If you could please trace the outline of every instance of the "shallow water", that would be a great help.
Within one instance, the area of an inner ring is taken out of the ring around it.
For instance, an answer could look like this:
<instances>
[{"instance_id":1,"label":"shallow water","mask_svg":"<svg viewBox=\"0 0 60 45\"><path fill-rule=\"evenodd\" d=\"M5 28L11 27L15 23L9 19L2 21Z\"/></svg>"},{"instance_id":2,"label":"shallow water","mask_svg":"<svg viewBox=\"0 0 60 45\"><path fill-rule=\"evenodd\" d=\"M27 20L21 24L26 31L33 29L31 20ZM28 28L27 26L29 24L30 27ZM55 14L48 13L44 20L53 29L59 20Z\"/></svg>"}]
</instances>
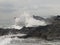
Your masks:
<instances>
[{"instance_id":1,"label":"shallow water","mask_svg":"<svg viewBox=\"0 0 60 45\"><path fill-rule=\"evenodd\" d=\"M60 45L60 41L47 41L43 39L31 38L24 39L22 38L20 39L16 37L14 38L10 38L10 36L8 35L6 36L1 36L0 39L0 45Z\"/></svg>"}]
</instances>

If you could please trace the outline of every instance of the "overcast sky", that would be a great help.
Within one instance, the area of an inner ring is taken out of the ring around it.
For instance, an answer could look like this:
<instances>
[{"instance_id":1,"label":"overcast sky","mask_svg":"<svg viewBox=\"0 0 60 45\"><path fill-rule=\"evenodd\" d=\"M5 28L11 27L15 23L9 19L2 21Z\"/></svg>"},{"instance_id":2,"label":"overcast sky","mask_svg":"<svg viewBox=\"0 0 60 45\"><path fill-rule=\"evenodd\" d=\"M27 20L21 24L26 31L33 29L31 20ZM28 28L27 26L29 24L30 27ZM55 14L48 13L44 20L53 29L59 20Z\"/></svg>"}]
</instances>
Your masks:
<instances>
[{"instance_id":1,"label":"overcast sky","mask_svg":"<svg viewBox=\"0 0 60 45\"><path fill-rule=\"evenodd\" d=\"M0 20L3 19L3 20L6 19L10 19L15 16L17 15L21 15L19 14L25 11L28 12L29 12L33 14L40 15L40 16L44 16L57 15L57 14L60 15L60 0L0 0Z\"/></svg>"}]
</instances>

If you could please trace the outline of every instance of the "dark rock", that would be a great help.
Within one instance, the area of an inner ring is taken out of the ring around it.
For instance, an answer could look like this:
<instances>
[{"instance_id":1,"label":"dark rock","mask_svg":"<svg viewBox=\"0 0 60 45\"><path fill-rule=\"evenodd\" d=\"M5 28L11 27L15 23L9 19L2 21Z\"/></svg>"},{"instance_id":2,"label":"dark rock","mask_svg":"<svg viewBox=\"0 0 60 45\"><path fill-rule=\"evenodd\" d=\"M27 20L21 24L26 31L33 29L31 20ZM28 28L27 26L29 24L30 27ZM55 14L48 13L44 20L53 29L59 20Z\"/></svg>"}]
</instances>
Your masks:
<instances>
[{"instance_id":1,"label":"dark rock","mask_svg":"<svg viewBox=\"0 0 60 45\"><path fill-rule=\"evenodd\" d=\"M33 18L37 20L45 20L45 18L38 16L33 15Z\"/></svg>"},{"instance_id":2,"label":"dark rock","mask_svg":"<svg viewBox=\"0 0 60 45\"><path fill-rule=\"evenodd\" d=\"M15 29L8 29L0 28L0 36L11 34L16 34L20 33L19 30Z\"/></svg>"},{"instance_id":3,"label":"dark rock","mask_svg":"<svg viewBox=\"0 0 60 45\"><path fill-rule=\"evenodd\" d=\"M60 18L59 20L60 16L57 16L51 19L53 20L52 23L49 25L44 26L32 27L26 27L22 28L20 32L28 35L24 36L26 37L36 37L43 38L47 40L52 40L58 38L56 39L60 38Z\"/></svg>"}]
</instances>

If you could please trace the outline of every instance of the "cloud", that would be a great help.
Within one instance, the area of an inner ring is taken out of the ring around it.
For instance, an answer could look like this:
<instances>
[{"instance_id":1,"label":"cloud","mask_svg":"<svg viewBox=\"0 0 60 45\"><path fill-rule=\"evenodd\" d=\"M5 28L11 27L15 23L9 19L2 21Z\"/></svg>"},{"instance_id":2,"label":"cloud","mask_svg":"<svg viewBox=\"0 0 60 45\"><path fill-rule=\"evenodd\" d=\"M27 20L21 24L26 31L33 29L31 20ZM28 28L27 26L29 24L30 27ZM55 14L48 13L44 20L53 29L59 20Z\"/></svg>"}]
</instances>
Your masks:
<instances>
[{"instance_id":1,"label":"cloud","mask_svg":"<svg viewBox=\"0 0 60 45\"><path fill-rule=\"evenodd\" d=\"M60 7L59 3L60 5L60 0L0 0L0 13L1 15L0 16L3 15L7 16L5 15L11 15L12 16L17 15L18 12L19 14L24 11L27 11L37 15L44 15L42 16L47 15L51 15L60 14Z\"/></svg>"}]
</instances>

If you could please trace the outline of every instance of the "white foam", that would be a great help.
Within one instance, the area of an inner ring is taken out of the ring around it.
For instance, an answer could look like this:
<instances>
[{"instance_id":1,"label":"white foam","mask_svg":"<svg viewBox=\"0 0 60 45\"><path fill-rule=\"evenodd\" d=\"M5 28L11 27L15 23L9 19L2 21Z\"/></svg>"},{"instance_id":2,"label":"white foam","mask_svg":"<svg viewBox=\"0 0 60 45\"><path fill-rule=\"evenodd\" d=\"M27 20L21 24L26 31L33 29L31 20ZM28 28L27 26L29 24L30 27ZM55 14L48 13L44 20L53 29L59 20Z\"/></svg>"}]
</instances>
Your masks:
<instances>
[{"instance_id":1,"label":"white foam","mask_svg":"<svg viewBox=\"0 0 60 45\"><path fill-rule=\"evenodd\" d=\"M23 28L17 25L12 25L11 28L19 29Z\"/></svg>"},{"instance_id":2,"label":"white foam","mask_svg":"<svg viewBox=\"0 0 60 45\"><path fill-rule=\"evenodd\" d=\"M6 45L10 43L12 39L10 38L3 37L1 38L0 39L0 45Z\"/></svg>"}]
</instances>

